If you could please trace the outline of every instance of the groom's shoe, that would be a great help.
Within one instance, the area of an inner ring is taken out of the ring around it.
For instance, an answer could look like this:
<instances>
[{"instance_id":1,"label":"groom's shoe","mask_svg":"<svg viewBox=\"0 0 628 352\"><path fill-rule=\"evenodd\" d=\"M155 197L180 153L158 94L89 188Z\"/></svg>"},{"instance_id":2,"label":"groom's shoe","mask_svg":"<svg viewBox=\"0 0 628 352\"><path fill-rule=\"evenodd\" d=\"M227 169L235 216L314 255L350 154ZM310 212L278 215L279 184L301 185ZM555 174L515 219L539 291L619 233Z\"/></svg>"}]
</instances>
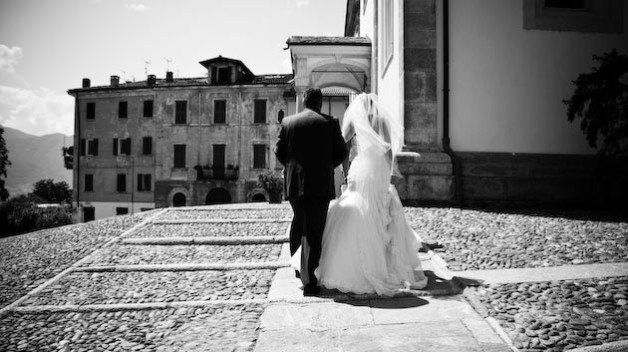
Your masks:
<instances>
[{"instance_id":1,"label":"groom's shoe","mask_svg":"<svg viewBox=\"0 0 628 352\"><path fill-rule=\"evenodd\" d=\"M310 296L319 296L321 292L321 287L319 286L307 284L303 289L303 295L307 297Z\"/></svg>"},{"instance_id":2,"label":"groom's shoe","mask_svg":"<svg viewBox=\"0 0 628 352\"><path fill-rule=\"evenodd\" d=\"M297 278L301 278L300 273L298 270L295 270L295 277Z\"/></svg>"}]
</instances>

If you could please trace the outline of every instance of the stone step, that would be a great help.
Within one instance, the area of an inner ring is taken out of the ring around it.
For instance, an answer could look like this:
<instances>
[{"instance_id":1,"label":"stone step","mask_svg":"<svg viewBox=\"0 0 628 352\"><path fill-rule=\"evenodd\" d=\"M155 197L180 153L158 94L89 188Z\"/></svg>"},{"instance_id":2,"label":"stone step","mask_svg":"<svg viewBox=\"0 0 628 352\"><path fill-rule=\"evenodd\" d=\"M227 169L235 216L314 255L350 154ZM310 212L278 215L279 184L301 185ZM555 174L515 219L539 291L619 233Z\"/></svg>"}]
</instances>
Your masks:
<instances>
[{"instance_id":1,"label":"stone step","mask_svg":"<svg viewBox=\"0 0 628 352\"><path fill-rule=\"evenodd\" d=\"M228 264L216 263L182 264L166 264L162 265L158 264L146 265L120 265L94 266L78 267L73 269L74 272L127 272L140 271L153 272L176 271L194 271L217 270L225 271L226 270L244 270L267 269L276 269L290 266L288 262L252 262L250 263L232 263Z\"/></svg>"},{"instance_id":2,"label":"stone step","mask_svg":"<svg viewBox=\"0 0 628 352\"><path fill-rule=\"evenodd\" d=\"M254 244L261 244L284 243L289 242L289 238L286 236L257 236L255 237L175 237L153 238L125 238L120 240L120 244L135 245L191 245L196 244L219 245L231 245Z\"/></svg>"}]
</instances>

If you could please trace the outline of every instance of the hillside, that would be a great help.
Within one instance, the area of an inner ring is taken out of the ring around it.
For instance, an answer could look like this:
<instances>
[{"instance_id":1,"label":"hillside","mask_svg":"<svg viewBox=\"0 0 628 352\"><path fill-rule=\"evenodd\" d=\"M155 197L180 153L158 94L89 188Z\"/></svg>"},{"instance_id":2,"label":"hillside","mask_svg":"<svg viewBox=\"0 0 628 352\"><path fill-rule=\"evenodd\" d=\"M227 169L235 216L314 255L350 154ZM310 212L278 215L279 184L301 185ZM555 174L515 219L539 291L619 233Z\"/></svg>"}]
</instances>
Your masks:
<instances>
[{"instance_id":1,"label":"hillside","mask_svg":"<svg viewBox=\"0 0 628 352\"><path fill-rule=\"evenodd\" d=\"M41 136L36 136L28 134L12 128L4 127L4 136L9 154L9 159L12 163L7 172L6 188L8 189L11 197L32 191L32 185L39 180L50 178L56 182L65 181L72 187L72 171L64 169L61 150L64 145L68 146L72 144L72 137L61 134L53 134Z\"/></svg>"}]
</instances>

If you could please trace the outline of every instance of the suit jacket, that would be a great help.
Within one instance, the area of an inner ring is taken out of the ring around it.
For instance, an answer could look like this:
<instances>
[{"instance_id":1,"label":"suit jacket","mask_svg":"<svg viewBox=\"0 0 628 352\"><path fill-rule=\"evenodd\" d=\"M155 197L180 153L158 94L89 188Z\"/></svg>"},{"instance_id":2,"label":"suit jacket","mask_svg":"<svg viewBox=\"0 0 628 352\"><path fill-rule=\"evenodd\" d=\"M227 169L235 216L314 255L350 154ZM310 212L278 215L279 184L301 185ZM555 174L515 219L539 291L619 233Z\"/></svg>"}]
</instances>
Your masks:
<instances>
[{"instance_id":1,"label":"suit jacket","mask_svg":"<svg viewBox=\"0 0 628 352\"><path fill-rule=\"evenodd\" d=\"M276 158L285 166L284 175L284 182L286 194L290 197L302 196L323 197L330 199L335 198L334 179L334 168L341 164L347 156L348 152L340 130L339 122L331 116L306 109L300 113L286 117L282 120L279 138L275 150Z\"/></svg>"}]
</instances>

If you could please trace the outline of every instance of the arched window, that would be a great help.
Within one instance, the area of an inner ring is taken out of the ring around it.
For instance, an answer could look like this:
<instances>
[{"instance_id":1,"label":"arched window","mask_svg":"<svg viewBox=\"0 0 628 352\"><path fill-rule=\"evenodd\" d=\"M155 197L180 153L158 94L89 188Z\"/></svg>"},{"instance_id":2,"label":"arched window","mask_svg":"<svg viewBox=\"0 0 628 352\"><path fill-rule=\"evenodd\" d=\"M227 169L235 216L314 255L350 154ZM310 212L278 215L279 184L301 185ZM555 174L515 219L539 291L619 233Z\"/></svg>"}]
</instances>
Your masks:
<instances>
[{"instance_id":1,"label":"arched window","mask_svg":"<svg viewBox=\"0 0 628 352\"><path fill-rule=\"evenodd\" d=\"M173 197L173 206L175 207L179 207L186 206L186 196L182 193L176 193Z\"/></svg>"},{"instance_id":2,"label":"arched window","mask_svg":"<svg viewBox=\"0 0 628 352\"><path fill-rule=\"evenodd\" d=\"M281 123L284 117L284 112L283 110L279 110L277 118L279 124L280 123Z\"/></svg>"}]
</instances>

